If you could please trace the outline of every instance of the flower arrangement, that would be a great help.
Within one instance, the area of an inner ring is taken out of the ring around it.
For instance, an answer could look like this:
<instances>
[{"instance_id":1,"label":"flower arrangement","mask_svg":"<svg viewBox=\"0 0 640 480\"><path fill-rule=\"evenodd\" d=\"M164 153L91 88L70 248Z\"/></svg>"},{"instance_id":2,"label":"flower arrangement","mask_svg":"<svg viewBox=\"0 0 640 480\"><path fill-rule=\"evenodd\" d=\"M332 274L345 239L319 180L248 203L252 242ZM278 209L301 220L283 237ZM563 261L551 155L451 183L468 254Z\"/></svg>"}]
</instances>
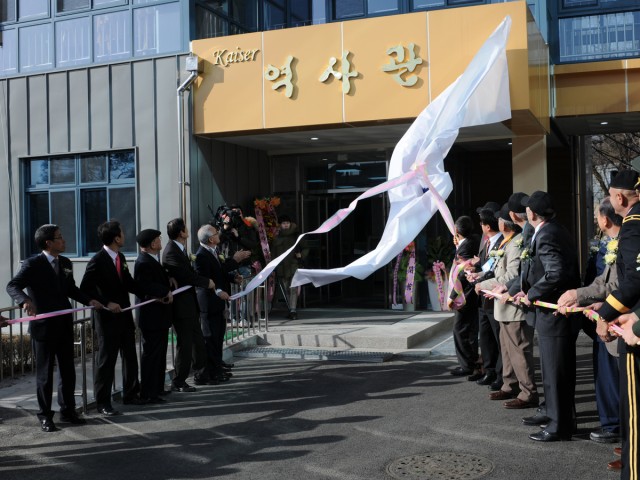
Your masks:
<instances>
[{"instance_id":1,"label":"flower arrangement","mask_svg":"<svg viewBox=\"0 0 640 480\"><path fill-rule=\"evenodd\" d=\"M604 256L604 260L605 264L610 265L614 264L616 262L618 249L618 242L617 238L610 240L607 244L606 248L606 252Z\"/></svg>"},{"instance_id":2,"label":"flower arrangement","mask_svg":"<svg viewBox=\"0 0 640 480\"><path fill-rule=\"evenodd\" d=\"M280 205L280 198L276 196L272 197L256 198L254 201L254 206L256 210L256 217L262 217L264 224L265 231L268 241L271 242L276 235L278 230L278 220L275 212L275 208ZM258 215L258 210L259 212L262 215Z\"/></svg>"},{"instance_id":3,"label":"flower arrangement","mask_svg":"<svg viewBox=\"0 0 640 480\"><path fill-rule=\"evenodd\" d=\"M434 263L442 262L447 272L450 270L455 254L455 247L452 242L447 240L441 236L436 236L438 237L428 239L426 253L426 260L427 278L433 282L435 279L435 274L433 269Z\"/></svg>"}]
</instances>

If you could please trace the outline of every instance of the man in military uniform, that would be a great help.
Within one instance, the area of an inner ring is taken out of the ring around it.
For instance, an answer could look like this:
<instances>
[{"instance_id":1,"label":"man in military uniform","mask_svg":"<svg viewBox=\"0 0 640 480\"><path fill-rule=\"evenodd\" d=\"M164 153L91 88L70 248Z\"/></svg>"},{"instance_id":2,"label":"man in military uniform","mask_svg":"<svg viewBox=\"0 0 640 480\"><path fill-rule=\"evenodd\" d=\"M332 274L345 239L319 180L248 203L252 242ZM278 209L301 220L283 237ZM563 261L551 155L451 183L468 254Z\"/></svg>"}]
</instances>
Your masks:
<instances>
[{"instance_id":1,"label":"man in military uniform","mask_svg":"<svg viewBox=\"0 0 640 480\"><path fill-rule=\"evenodd\" d=\"M608 322L629 323L631 315L626 315L618 321L620 315L629 313L640 299L640 264L637 259L640 252L640 201L636 190L640 185L638 173L633 170L622 170L612 179L609 190L611 202L616 212L623 217L623 223L620 229L617 260L618 288L609 295L598 311L602 319ZM639 425L637 405L640 395L636 385L640 377L640 347L620 344L620 410L622 446L622 479L638 479L638 435Z\"/></svg>"}]
</instances>

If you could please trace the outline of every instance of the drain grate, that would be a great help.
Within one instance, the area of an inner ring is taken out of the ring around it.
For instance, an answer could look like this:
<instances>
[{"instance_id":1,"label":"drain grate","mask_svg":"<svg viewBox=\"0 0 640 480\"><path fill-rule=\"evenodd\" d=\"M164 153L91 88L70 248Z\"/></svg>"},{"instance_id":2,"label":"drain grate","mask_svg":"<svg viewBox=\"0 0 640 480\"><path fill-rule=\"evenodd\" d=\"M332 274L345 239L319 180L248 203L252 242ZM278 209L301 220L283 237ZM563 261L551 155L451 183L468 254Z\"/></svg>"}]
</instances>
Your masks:
<instances>
[{"instance_id":1,"label":"drain grate","mask_svg":"<svg viewBox=\"0 0 640 480\"><path fill-rule=\"evenodd\" d=\"M398 459L387 466L387 473L394 478L403 479L438 480L454 480L463 479L468 480L481 478L493 471L494 466L492 462L485 458L473 455L445 452L441 453L420 454Z\"/></svg>"},{"instance_id":2,"label":"drain grate","mask_svg":"<svg viewBox=\"0 0 640 480\"><path fill-rule=\"evenodd\" d=\"M393 353L387 352L352 351L346 350L341 351L317 349L293 348L265 347L252 347L243 350L234 352L234 356L240 357L267 358L297 359L312 360L326 360L381 363L389 360L393 357Z\"/></svg>"}]
</instances>

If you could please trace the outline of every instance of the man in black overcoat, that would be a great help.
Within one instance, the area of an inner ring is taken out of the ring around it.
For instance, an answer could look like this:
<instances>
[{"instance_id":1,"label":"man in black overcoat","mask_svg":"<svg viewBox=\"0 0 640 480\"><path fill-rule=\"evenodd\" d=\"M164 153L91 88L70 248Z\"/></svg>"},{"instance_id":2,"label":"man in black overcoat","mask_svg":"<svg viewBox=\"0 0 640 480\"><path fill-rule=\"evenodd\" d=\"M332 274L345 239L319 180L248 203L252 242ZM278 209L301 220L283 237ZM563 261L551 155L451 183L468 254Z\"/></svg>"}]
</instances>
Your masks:
<instances>
[{"instance_id":1,"label":"man in black overcoat","mask_svg":"<svg viewBox=\"0 0 640 480\"><path fill-rule=\"evenodd\" d=\"M76 286L73 276L73 266L69 259L61 255L65 250L65 241L58 225L48 224L38 228L35 233L36 246L43 252L24 261L20 270L7 286L7 292L17 304L21 306L28 316L72 308L68 298L86 305L102 308L102 304L86 295ZM35 357L37 396L39 410L37 415L43 431L51 432L57 429L53 421L52 400L54 366L57 361L59 371L58 398L62 420L77 424L85 424L85 420L78 416L75 409L75 381L73 319L71 313L29 322L29 330Z\"/></svg>"}]
</instances>

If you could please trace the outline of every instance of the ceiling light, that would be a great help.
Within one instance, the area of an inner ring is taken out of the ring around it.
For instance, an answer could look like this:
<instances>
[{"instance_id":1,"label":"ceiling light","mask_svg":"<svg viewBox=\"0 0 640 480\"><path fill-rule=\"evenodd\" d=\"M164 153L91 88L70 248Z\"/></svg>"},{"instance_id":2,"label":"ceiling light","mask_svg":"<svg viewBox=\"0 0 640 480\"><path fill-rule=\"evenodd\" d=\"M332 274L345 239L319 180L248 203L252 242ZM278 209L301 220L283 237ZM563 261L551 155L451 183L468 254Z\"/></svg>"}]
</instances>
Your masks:
<instances>
[{"instance_id":1,"label":"ceiling light","mask_svg":"<svg viewBox=\"0 0 640 480\"><path fill-rule=\"evenodd\" d=\"M310 140L315 141L319 140L319 138L317 137L311 137Z\"/></svg>"},{"instance_id":2,"label":"ceiling light","mask_svg":"<svg viewBox=\"0 0 640 480\"><path fill-rule=\"evenodd\" d=\"M605 121L601 122L600 121L600 125L608 125L609 122Z\"/></svg>"},{"instance_id":3,"label":"ceiling light","mask_svg":"<svg viewBox=\"0 0 640 480\"><path fill-rule=\"evenodd\" d=\"M322 161L328 161L328 158L322 158Z\"/></svg>"},{"instance_id":4,"label":"ceiling light","mask_svg":"<svg viewBox=\"0 0 640 480\"><path fill-rule=\"evenodd\" d=\"M512 145L512 142L508 142L508 145Z\"/></svg>"}]
</instances>

